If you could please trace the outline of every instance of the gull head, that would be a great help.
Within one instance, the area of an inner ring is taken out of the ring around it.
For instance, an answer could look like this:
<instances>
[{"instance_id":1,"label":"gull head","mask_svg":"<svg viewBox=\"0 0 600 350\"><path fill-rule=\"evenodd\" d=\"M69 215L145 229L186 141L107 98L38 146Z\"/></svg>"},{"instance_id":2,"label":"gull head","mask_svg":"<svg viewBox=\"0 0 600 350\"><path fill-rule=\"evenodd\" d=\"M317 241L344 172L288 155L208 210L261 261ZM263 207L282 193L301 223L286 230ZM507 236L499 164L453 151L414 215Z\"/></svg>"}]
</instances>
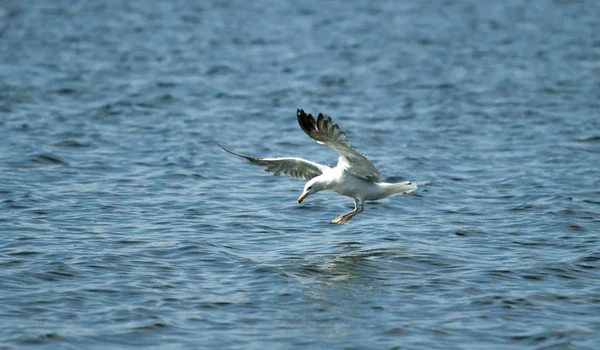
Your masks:
<instances>
[{"instance_id":1,"label":"gull head","mask_svg":"<svg viewBox=\"0 0 600 350\"><path fill-rule=\"evenodd\" d=\"M310 195L319 191L324 190L324 188L323 183L322 183L318 181L318 177L312 179L308 182L306 184L303 192L298 199L298 204L302 203L303 200Z\"/></svg>"}]
</instances>

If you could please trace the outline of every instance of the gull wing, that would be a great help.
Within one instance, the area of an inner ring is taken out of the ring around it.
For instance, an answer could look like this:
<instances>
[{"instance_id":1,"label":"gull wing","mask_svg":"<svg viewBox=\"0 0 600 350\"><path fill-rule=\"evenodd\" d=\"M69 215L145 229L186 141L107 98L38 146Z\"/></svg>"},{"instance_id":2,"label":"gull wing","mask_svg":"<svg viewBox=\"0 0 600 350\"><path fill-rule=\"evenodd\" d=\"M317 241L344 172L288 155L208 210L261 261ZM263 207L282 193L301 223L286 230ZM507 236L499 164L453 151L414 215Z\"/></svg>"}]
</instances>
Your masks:
<instances>
[{"instance_id":1,"label":"gull wing","mask_svg":"<svg viewBox=\"0 0 600 350\"><path fill-rule=\"evenodd\" d=\"M219 145L223 150L236 156L244 158L255 164L259 165L266 166L265 171L272 172L275 176L284 175L289 175L295 178L309 180L322 174L326 170L330 169L329 167L300 158L259 158L241 155L233 152Z\"/></svg>"},{"instance_id":2,"label":"gull wing","mask_svg":"<svg viewBox=\"0 0 600 350\"><path fill-rule=\"evenodd\" d=\"M330 117L324 118L320 112L316 121L311 114L306 114L302 109L298 109L297 114L298 122L303 131L310 137L319 143L327 146L341 155L338 166L343 166L347 172L357 177L370 181L377 182L381 182L381 174L367 158L351 148L344 132L340 130L338 125L333 123Z\"/></svg>"}]
</instances>

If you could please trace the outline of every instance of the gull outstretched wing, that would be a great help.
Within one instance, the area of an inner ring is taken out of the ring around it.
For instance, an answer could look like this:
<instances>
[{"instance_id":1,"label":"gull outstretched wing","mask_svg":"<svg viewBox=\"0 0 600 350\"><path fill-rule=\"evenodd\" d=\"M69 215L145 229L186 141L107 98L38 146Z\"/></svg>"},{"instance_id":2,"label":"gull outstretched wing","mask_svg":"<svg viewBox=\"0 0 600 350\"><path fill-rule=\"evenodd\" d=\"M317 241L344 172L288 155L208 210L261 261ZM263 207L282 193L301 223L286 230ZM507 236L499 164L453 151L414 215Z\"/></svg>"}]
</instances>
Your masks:
<instances>
[{"instance_id":1,"label":"gull outstretched wing","mask_svg":"<svg viewBox=\"0 0 600 350\"><path fill-rule=\"evenodd\" d=\"M351 148L344 132L340 130L339 126L333 123L330 117L326 118L320 113L316 121L311 114L306 114L302 109L298 109L297 114L298 122L303 131L314 140L329 147L341 155L338 165L344 167L347 172L357 177L370 181L377 182L381 182L381 175L372 163L367 158Z\"/></svg>"},{"instance_id":2,"label":"gull outstretched wing","mask_svg":"<svg viewBox=\"0 0 600 350\"><path fill-rule=\"evenodd\" d=\"M275 176L284 175L288 175L296 178L309 180L322 174L326 170L330 169L329 167L300 158L260 158L241 155L231 151L219 145L225 151L236 156L244 158L255 164L264 166L266 167L265 171L272 172Z\"/></svg>"}]
</instances>

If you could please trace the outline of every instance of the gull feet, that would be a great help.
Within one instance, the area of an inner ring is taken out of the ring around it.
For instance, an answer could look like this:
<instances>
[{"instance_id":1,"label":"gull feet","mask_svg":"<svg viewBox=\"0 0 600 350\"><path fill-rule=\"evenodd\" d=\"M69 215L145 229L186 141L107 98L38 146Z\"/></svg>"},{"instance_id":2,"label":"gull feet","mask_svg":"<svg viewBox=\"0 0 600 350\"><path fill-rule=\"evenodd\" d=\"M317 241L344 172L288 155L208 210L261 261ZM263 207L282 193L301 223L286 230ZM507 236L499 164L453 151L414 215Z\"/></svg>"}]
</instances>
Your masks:
<instances>
[{"instance_id":1,"label":"gull feet","mask_svg":"<svg viewBox=\"0 0 600 350\"><path fill-rule=\"evenodd\" d=\"M353 217L353 215L343 214L330 221L332 222L329 223L341 225L344 224Z\"/></svg>"},{"instance_id":2,"label":"gull feet","mask_svg":"<svg viewBox=\"0 0 600 350\"><path fill-rule=\"evenodd\" d=\"M332 224L340 224L339 222L344 218L345 214L341 214L343 215L340 215L331 221L329 222Z\"/></svg>"}]
</instances>

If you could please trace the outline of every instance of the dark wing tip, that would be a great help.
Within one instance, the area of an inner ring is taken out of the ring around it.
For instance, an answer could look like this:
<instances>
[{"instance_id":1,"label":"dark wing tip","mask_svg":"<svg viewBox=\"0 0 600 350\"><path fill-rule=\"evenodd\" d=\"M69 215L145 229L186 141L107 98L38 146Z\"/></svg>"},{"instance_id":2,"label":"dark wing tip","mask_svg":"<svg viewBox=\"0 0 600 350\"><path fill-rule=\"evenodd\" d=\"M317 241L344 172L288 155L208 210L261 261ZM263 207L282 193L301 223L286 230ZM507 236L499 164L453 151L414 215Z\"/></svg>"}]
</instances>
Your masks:
<instances>
[{"instance_id":1,"label":"dark wing tip","mask_svg":"<svg viewBox=\"0 0 600 350\"><path fill-rule=\"evenodd\" d=\"M231 152L218 143L216 143L220 148L227 152L231 153Z\"/></svg>"},{"instance_id":2,"label":"dark wing tip","mask_svg":"<svg viewBox=\"0 0 600 350\"><path fill-rule=\"evenodd\" d=\"M316 124L316 123L312 115L310 114L307 115L302 109L298 109L297 112L297 116L298 122L303 131L307 134L310 135L311 131L315 130Z\"/></svg>"},{"instance_id":3,"label":"dark wing tip","mask_svg":"<svg viewBox=\"0 0 600 350\"><path fill-rule=\"evenodd\" d=\"M229 150L222 146L218 143L217 144L218 146L225 151L231 154L242 157L244 157L240 155Z\"/></svg>"}]
</instances>

